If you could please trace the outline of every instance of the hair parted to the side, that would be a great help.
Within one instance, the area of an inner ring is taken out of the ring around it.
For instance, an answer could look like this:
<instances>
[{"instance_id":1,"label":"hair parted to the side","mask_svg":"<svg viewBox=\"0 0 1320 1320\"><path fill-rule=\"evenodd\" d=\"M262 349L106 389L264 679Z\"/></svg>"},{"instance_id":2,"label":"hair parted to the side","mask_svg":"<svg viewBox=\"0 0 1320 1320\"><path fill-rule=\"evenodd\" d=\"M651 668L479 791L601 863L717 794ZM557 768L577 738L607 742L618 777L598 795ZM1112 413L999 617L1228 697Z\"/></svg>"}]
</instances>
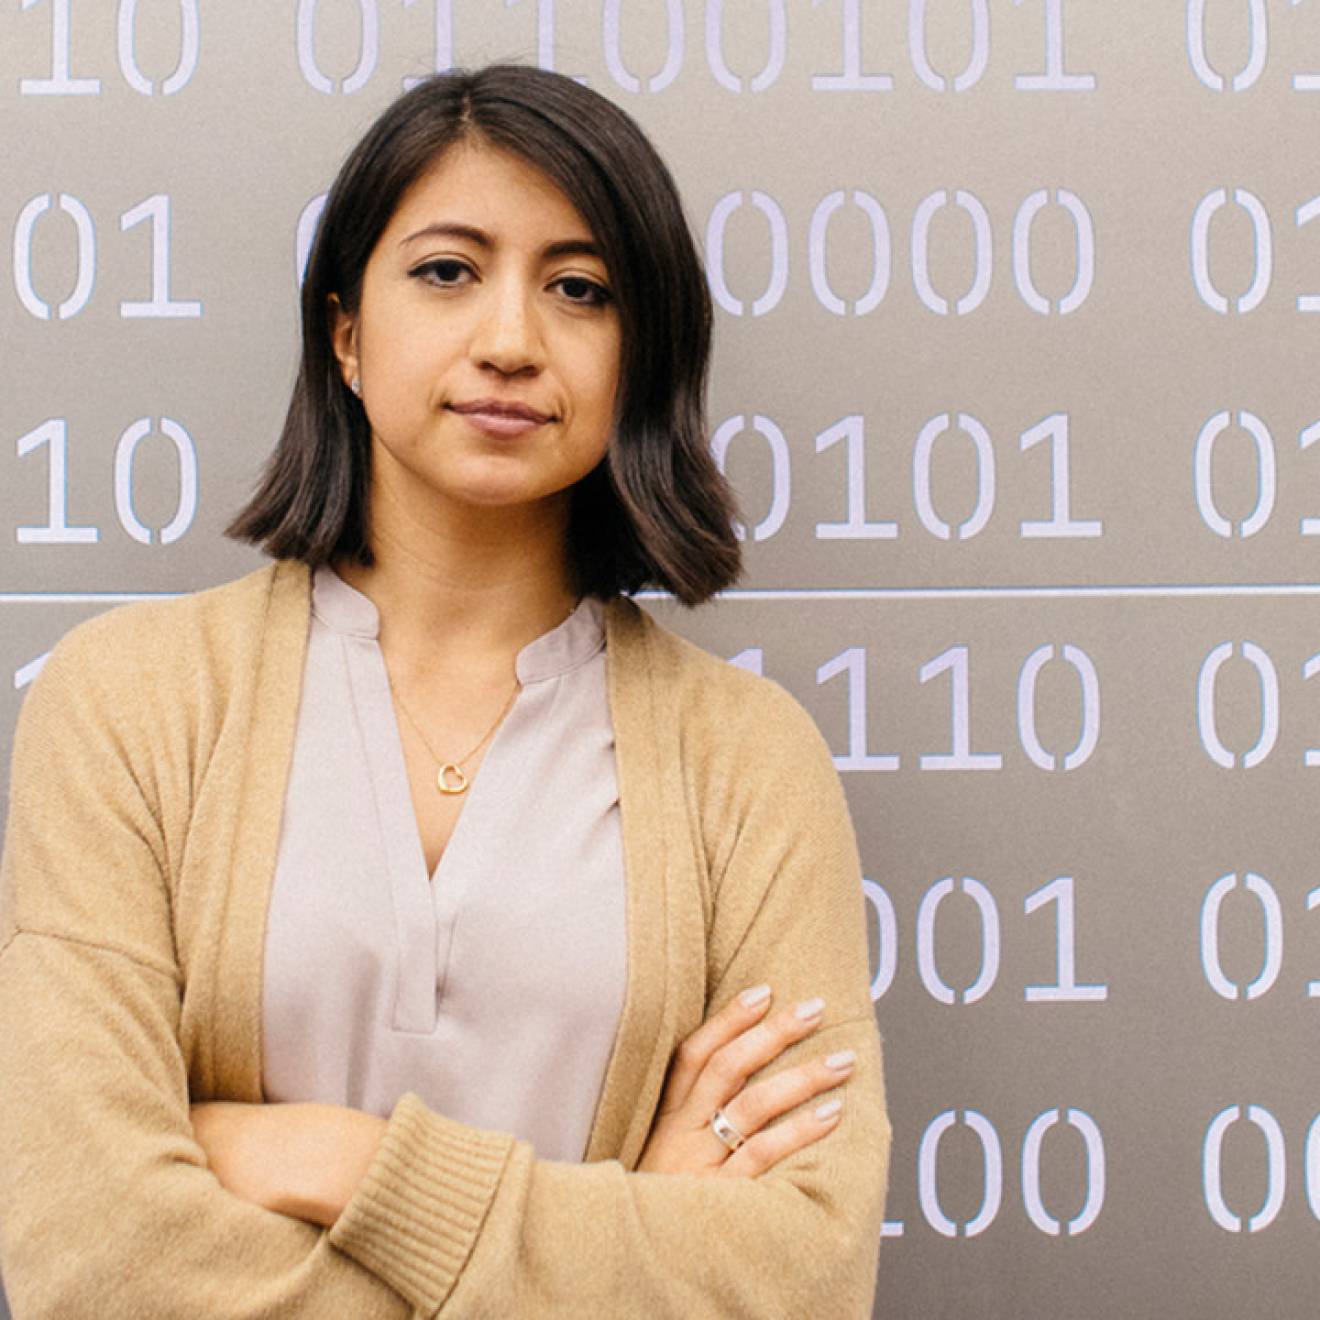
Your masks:
<instances>
[{"instance_id":1,"label":"hair parted to the side","mask_svg":"<svg viewBox=\"0 0 1320 1320\"><path fill-rule=\"evenodd\" d=\"M712 310L705 277L671 175L639 127L618 106L568 77L526 66L494 65L475 71L435 75L401 97L384 112L347 158L328 196L301 289L302 359L280 440L253 497L228 528L228 535L260 545L273 557L298 559L315 566L340 558L371 564L368 512L370 433L363 406L345 386L332 347L332 294L350 314L358 309L367 259L406 191L433 162L460 140L483 141L521 156L552 180L580 212L602 250L620 320L622 345L616 428L604 461L571 491L568 550L575 591L603 599L655 585L688 605L699 603L733 582L740 568L740 547L732 529L733 497L708 448L704 411Z\"/></svg>"}]
</instances>

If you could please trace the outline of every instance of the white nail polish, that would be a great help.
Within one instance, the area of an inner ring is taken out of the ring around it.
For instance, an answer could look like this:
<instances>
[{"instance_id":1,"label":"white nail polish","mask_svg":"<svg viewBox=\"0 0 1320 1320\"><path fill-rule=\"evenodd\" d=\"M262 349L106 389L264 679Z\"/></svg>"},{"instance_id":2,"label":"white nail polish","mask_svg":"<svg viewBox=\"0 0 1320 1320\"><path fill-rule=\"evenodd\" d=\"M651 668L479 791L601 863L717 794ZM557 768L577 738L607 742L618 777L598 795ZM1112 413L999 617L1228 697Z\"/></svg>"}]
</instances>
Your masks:
<instances>
[{"instance_id":1,"label":"white nail polish","mask_svg":"<svg viewBox=\"0 0 1320 1320\"><path fill-rule=\"evenodd\" d=\"M800 1003L796 1006L794 1013L795 1017L803 1022L820 1016L824 1010L825 1002L822 998L817 997Z\"/></svg>"},{"instance_id":2,"label":"white nail polish","mask_svg":"<svg viewBox=\"0 0 1320 1320\"><path fill-rule=\"evenodd\" d=\"M824 1103L815 1110L815 1118L821 1122L827 1122L835 1117L840 1111L842 1107L842 1102L836 1099Z\"/></svg>"},{"instance_id":3,"label":"white nail polish","mask_svg":"<svg viewBox=\"0 0 1320 1320\"><path fill-rule=\"evenodd\" d=\"M748 989L742 992L739 997L744 1007L753 1008L764 1002L771 995L771 988L767 983Z\"/></svg>"},{"instance_id":4,"label":"white nail polish","mask_svg":"<svg viewBox=\"0 0 1320 1320\"><path fill-rule=\"evenodd\" d=\"M852 1050L843 1050L828 1056L825 1060L826 1066L831 1069L841 1071L851 1067L856 1062L856 1053Z\"/></svg>"}]
</instances>

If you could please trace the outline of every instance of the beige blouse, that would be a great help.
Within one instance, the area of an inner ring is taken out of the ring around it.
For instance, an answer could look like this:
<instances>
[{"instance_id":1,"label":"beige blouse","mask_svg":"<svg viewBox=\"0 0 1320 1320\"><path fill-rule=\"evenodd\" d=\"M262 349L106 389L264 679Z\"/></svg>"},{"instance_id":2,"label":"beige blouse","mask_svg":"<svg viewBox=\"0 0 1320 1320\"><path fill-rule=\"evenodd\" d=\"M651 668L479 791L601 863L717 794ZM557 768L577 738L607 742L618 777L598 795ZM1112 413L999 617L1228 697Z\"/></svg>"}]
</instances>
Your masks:
<instances>
[{"instance_id":1,"label":"beige blouse","mask_svg":"<svg viewBox=\"0 0 1320 1320\"><path fill-rule=\"evenodd\" d=\"M465 1124L510 1132L532 1143L543 1159L582 1160L623 1004L626 975L625 887L613 731L606 692L605 643L600 604L586 599L563 624L526 646L515 661L520 693L488 748L442 859L428 877L411 801L373 603L327 568L316 573L303 687L266 934L263 998L263 1089L270 1101L318 1101L359 1108L386 1118L405 1091L417 1091L430 1107Z\"/></svg>"}]
</instances>

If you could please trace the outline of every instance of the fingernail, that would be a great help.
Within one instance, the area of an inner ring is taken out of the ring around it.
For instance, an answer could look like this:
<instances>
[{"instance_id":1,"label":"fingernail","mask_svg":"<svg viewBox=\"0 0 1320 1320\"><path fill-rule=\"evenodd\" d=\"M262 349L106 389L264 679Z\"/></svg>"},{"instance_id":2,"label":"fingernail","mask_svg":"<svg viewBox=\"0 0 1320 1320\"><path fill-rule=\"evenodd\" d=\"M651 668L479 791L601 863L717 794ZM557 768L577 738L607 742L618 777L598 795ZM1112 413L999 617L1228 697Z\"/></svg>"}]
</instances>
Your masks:
<instances>
[{"instance_id":1,"label":"fingernail","mask_svg":"<svg viewBox=\"0 0 1320 1320\"><path fill-rule=\"evenodd\" d=\"M831 1069L841 1071L852 1067L856 1060L856 1055L854 1051L849 1049L833 1053L825 1059L826 1066Z\"/></svg>"},{"instance_id":2,"label":"fingernail","mask_svg":"<svg viewBox=\"0 0 1320 1320\"><path fill-rule=\"evenodd\" d=\"M742 1004L748 1008L753 1008L767 1000L771 993L771 987L767 984L762 984L743 991L739 997Z\"/></svg>"},{"instance_id":3,"label":"fingernail","mask_svg":"<svg viewBox=\"0 0 1320 1320\"><path fill-rule=\"evenodd\" d=\"M794 1011L795 1017L803 1022L820 1016L824 1010L825 1002L822 998L817 997L798 1004Z\"/></svg>"},{"instance_id":4,"label":"fingernail","mask_svg":"<svg viewBox=\"0 0 1320 1320\"><path fill-rule=\"evenodd\" d=\"M836 1117L842 1109L842 1102L836 1099L825 1102L815 1110L815 1118L821 1122L827 1122Z\"/></svg>"}]
</instances>

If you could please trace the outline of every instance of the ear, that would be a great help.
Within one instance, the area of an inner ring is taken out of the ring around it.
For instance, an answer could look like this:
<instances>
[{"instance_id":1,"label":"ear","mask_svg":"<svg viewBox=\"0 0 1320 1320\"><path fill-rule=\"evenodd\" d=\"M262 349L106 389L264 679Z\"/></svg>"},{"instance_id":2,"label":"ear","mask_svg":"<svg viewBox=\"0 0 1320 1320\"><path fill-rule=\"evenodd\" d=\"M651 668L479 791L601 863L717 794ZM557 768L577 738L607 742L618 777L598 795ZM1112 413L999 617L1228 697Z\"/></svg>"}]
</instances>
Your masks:
<instances>
[{"instance_id":1,"label":"ear","mask_svg":"<svg viewBox=\"0 0 1320 1320\"><path fill-rule=\"evenodd\" d=\"M357 318L345 310L337 294L331 293L328 298L331 327L332 348L339 363L344 384L348 387L353 379L360 377L357 341Z\"/></svg>"}]
</instances>

